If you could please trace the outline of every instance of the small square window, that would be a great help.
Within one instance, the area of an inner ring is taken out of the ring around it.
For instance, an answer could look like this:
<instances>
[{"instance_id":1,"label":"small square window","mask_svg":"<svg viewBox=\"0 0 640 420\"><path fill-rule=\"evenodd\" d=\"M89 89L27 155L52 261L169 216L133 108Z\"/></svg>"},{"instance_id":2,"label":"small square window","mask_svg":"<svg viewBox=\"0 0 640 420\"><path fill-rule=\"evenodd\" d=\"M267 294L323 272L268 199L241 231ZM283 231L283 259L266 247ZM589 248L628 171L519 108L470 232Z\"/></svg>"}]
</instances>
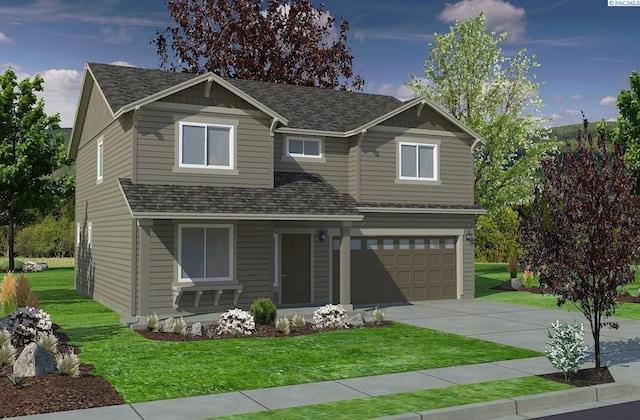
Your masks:
<instances>
[{"instance_id":1,"label":"small square window","mask_svg":"<svg viewBox=\"0 0 640 420\"><path fill-rule=\"evenodd\" d=\"M378 243L377 239L367 239L367 249L370 250L376 250L378 247Z\"/></svg>"},{"instance_id":2,"label":"small square window","mask_svg":"<svg viewBox=\"0 0 640 420\"><path fill-rule=\"evenodd\" d=\"M340 239L333 239L332 242L332 248L335 252L336 251L340 250Z\"/></svg>"},{"instance_id":3,"label":"small square window","mask_svg":"<svg viewBox=\"0 0 640 420\"><path fill-rule=\"evenodd\" d=\"M445 245L445 249L453 249L455 248L454 239L445 239L444 243Z\"/></svg>"},{"instance_id":4,"label":"small square window","mask_svg":"<svg viewBox=\"0 0 640 420\"><path fill-rule=\"evenodd\" d=\"M410 247L410 243L409 239L399 239L399 249L404 250L411 248Z\"/></svg>"},{"instance_id":5,"label":"small square window","mask_svg":"<svg viewBox=\"0 0 640 420\"><path fill-rule=\"evenodd\" d=\"M414 245L414 249L425 249L425 240L423 239L415 239Z\"/></svg>"},{"instance_id":6,"label":"small square window","mask_svg":"<svg viewBox=\"0 0 640 420\"><path fill-rule=\"evenodd\" d=\"M286 138L286 156L297 157L322 158L322 141L319 139Z\"/></svg>"},{"instance_id":7,"label":"small square window","mask_svg":"<svg viewBox=\"0 0 640 420\"><path fill-rule=\"evenodd\" d=\"M386 250L393 250L394 248L394 243L393 239L384 239L383 242L383 249Z\"/></svg>"},{"instance_id":8,"label":"small square window","mask_svg":"<svg viewBox=\"0 0 640 420\"><path fill-rule=\"evenodd\" d=\"M438 239L430 239L429 241L430 249L439 249L440 247L440 240Z\"/></svg>"},{"instance_id":9,"label":"small square window","mask_svg":"<svg viewBox=\"0 0 640 420\"><path fill-rule=\"evenodd\" d=\"M351 250L361 250L361 240L359 239L351 239L351 241L350 246Z\"/></svg>"}]
</instances>

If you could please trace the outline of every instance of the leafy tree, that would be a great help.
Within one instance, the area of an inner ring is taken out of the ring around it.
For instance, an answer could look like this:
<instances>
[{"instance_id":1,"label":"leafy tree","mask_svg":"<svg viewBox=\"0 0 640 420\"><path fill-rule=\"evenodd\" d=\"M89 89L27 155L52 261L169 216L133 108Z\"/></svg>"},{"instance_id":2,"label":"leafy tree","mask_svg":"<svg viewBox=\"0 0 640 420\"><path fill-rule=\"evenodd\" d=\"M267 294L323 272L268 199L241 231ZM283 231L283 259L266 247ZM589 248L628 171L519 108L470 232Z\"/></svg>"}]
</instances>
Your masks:
<instances>
[{"instance_id":1,"label":"leafy tree","mask_svg":"<svg viewBox=\"0 0 640 420\"><path fill-rule=\"evenodd\" d=\"M14 70L8 69L0 78L0 216L4 224L8 224L8 246L9 270L14 270L14 228L32 217L32 209L42 210L58 206L60 198L70 191L71 180L67 178L54 179L51 175L62 163L66 163L63 134L54 137L48 130L59 128L59 115L47 116L44 111L44 101L37 98L36 93L43 91L43 79L37 75L31 79L27 78L18 83Z\"/></svg>"},{"instance_id":2,"label":"leafy tree","mask_svg":"<svg viewBox=\"0 0 640 420\"><path fill-rule=\"evenodd\" d=\"M613 315L618 304L617 295L619 288L634 281L634 274L631 267L637 260L640 243L637 227L640 223L640 199L632 194L633 181L620 145L607 149L606 135L603 127L599 127L597 143L593 140L590 134L584 136L579 132L575 143L567 142L566 150L542 162L544 179L532 207L530 217L525 218L522 224L522 243L527 247L530 263L534 269L540 271L540 284L557 297L559 306L571 301L589 321L595 344L596 368L601 368L600 347L600 331L603 326L618 327L605 319ZM588 123L585 118L584 127L586 132Z\"/></svg>"},{"instance_id":3,"label":"leafy tree","mask_svg":"<svg viewBox=\"0 0 640 420\"><path fill-rule=\"evenodd\" d=\"M625 150L625 157L633 169L636 179L636 192L640 192L640 76L637 71L633 71L630 76L630 89L621 91L618 95L617 106L619 110L619 115L615 132L615 139L622 145Z\"/></svg>"},{"instance_id":4,"label":"leafy tree","mask_svg":"<svg viewBox=\"0 0 640 420\"><path fill-rule=\"evenodd\" d=\"M157 33L152 42L156 46L162 67L175 71L181 70L193 73L213 72L219 75L229 77L328 88L361 89L365 82L360 75L354 77L352 69L353 57L345 44L349 25L347 21L342 21L337 32L335 18L328 14L322 4L317 10L309 0L268 0L264 11L261 0L176 0L167 2L168 9L177 24ZM169 58L170 50L174 53L174 60Z\"/></svg>"},{"instance_id":5,"label":"leafy tree","mask_svg":"<svg viewBox=\"0 0 640 420\"><path fill-rule=\"evenodd\" d=\"M487 214L478 217L476 221L475 242L475 255L477 260L491 262L504 262L511 256L517 256L522 254L522 248L517 240L520 221L518 212L509 207L503 207Z\"/></svg>"},{"instance_id":6,"label":"leafy tree","mask_svg":"<svg viewBox=\"0 0 640 420\"><path fill-rule=\"evenodd\" d=\"M456 21L447 34L434 34L433 44L428 44L429 54L424 65L424 78L412 74L408 85L418 94L428 96L451 114L486 139L487 144L475 149L475 200L491 212L502 207L518 205L531 201L535 173L539 166L539 161L544 152L554 146L548 141L548 131L539 127L542 102L538 95L539 84L532 70L539 66L534 56L528 57L523 48L512 57L507 57L503 54L499 44L505 40L507 33L489 32L485 24L485 17L483 12L463 22Z\"/></svg>"}]
</instances>

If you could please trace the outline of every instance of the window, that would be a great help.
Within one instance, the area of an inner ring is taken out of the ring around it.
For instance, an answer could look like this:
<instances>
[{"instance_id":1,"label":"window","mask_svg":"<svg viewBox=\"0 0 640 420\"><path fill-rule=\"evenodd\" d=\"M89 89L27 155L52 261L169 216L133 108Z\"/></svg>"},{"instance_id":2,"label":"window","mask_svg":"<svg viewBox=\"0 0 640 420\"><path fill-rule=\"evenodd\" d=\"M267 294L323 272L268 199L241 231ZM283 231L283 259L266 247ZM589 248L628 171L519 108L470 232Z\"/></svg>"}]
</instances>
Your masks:
<instances>
[{"instance_id":1,"label":"window","mask_svg":"<svg viewBox=\"0 0 640 420\"><path fill-rule=\"evenodd\" d=\"M286 156L297 157L322 158L322 141L318 139L287 138L286 143Z\"/></svg>"},{"instance_id":2,"label":"window","mask_svg":"<svg viewBox=\"0 0 640 420\"><path fill-rule=\"evenodd\" d=\"M378 246L378 240L376 239L367 239L367 249L370 250L377 250Z\"/></svg>"},{"instance_id":3,"label":"window","mask_svg":"<svg viewBox=\"0 0 640 420\"><path fill-rule=\"evenodd\" d=\"M91 246L92 242L92 235L93 237L92 229L92 225L90 222L88 226L87 237L87 245L90 246Z\"/></svg>"},{"instance_id":4,"label":"window","mask_svg":"<svg viewBox=\"0 0 640 420\"><path fill-rule=\"evenodd\" d=\"M233 258L232 225L217 225L207 226L185 225L179 227L179 281L218 280L232 280L233 276L232 262Z\"/></svg>"},{"instance_id":5,"label":"window","mask_svg":"<svg viewBox=\"0 0 640 420\"><path fill-rule=\"evenodd\" d=\"M399 143L400 151L400 163L399 167L401 179L430 180L437 180L437 145L428 144L406 143Z\"/></svg>"},{"instance_id":6,"label":"window","mask_svg":"<svg viewBox=\"0 0 640 420\"><path fill-rule=\"evenodd\" d=\"M383 242L383 249L386 250L393 250L394 248L394 243L393 239L384 239Z\"/></svg>"},{"instance_id":7,"label":"window","mask_svg":"<svg viewBox=\"0 0 640 420\"><path fill-rule=\"evenodd\" d=\"M79 246L81 239L81 234L82 228L81 224L78 223L76 229L76 244L78 244Z\"/></svg>"},{"instance_id":8,"label":"window","mask_svg":"<svg viewBox=\"0 0 640 420\"><path fill-rule=\"evenodd\" d=\"M103 179L103 141L99 141L97 144L97 180L100 181Z\"/></svg>"},{"instance_id":9,"label":"window","mask_svg":"<svg viewBox=\"0 0 640 420\"><path fill-rule=\"evenodd\" d=\"M440 240L438 239L430 239L429 242L429 248L432 249L440 249Z\"/></svg>"},{"instance_id":10,"label":"window","mask_svg":"<svg viewBox=\"0 0 640 420\"><path fill-rule=\"evenodd\" d=\"M226 169L233 169L234 163L234 126L185 122L181 122L179 134L180 138L179 143L179 166L184 167L196 167Z\"/></svg>"}]
</instances>

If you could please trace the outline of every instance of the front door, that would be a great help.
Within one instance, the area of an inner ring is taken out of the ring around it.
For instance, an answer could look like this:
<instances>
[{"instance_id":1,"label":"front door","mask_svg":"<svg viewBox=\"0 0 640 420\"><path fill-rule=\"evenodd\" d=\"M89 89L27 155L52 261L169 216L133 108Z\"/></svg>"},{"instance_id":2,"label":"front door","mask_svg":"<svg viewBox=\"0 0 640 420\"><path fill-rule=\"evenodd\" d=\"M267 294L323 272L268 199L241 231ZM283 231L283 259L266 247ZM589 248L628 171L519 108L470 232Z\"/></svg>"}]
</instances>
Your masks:
<instances>
[{"instance_id":1,"label":"front door","mask_svg":"<svg viewBox=\"0 0 640 420\"><path fill-rule=\"evenodd\" d=\"M306 234L282 234L282 304L293 304L310 303L310 235Z\"/></svg>"}]
</instances>

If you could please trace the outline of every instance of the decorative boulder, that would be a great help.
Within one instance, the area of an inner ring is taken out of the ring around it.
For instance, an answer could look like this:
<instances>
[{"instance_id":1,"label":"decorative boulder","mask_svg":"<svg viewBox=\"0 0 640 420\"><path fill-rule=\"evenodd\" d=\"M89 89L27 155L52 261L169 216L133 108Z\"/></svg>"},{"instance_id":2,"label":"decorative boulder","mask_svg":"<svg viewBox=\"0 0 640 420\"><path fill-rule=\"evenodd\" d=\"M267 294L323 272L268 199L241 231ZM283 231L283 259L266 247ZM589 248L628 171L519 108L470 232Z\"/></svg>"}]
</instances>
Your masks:
<instances>
[{"instance_id":1,"label":"decorative boulder","mask_svg":"<svg viewBox=\"0 0 640 420\"><path fill-rule=\"evenodd\" d=\"M519 290L522 285L522 280L519 278L512 278L514 279L507 280L502 283L501 288L507 290Z\"/></svg>"},{"instance_id":2,"label":"decorative boulder","mask_svg":"<svg viewBox=\"0 0 640 420\"><path fill-rule=\"evenodd\" d=\"M13 375L16 377L26 377L41 376L55 371L54 356L46 351L45 349L36 343L31 343L24 347L24 348L16 360L13 366Z\"/></svg>"},{"instance_id":3,"label":"decorative boulder","mask_svg":"<svg viewBox=\"0 0 640 420\"><path fill-rule=\"evenodd\" d=\"M195 336L202 336L203 334L203 327L202 323L198 322L197 322L193 324L190 329L190 335Z\"/></svg>"},{"instance_id":4,"label":"decorative boulder","mask_svg":"<svg viewBox=\"0 0 640 420\"><path fill-rule=\"evenodd\" d=\"M48 270L49 267L47 263L45 262L39 262L38 264L41 268L43 271Z\"/></svg>"},{"instance_id":5,"label":"decorative boulder","mask_svg":"<svg viewBox=\"0 0 640 420\"><path fill-rule=\"evenodd\" d=\"M42 266L39 264L33 261L25 261L23 265L22 271L25 272L39 272L43 270Z\"/></svg>"},{"instance_id":6,"label":"decorative boulder","mask_svg":"<svg viewBox=\"0 0 640 420\"><path fill-rule=\"evenodd\" d=\"M162 332L169 333L173 333L174 321L175 320L171 317L165 320L162 327Z\"/></svg>"}]
</instances>

